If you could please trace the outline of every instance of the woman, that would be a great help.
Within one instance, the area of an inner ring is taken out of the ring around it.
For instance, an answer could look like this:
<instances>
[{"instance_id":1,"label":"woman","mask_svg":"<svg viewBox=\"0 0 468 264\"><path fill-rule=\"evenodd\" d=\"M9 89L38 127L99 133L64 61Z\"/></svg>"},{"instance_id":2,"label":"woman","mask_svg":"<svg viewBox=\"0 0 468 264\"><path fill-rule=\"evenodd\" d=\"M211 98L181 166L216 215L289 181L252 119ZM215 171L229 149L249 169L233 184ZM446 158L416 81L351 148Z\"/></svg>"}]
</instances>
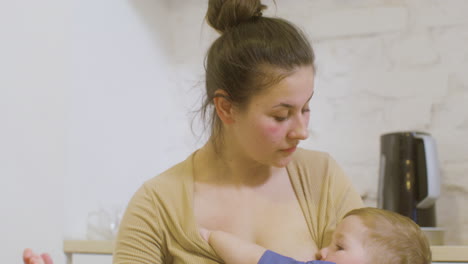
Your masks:
<instances>
[{"instance_id":1,"label":"woman","mask_svg":"<svg viewBox=\"0 0 468 264\"><path fill-rule=\"evenodd\" d=\"M211 136L207 143L184 161L145 183L136 193L130 202L121 223L114 253L114 263L223 263L198 232L198 227L225 231L279 253L301 260L315 259L316 252L330 242L332 232L345 213L362 205L360 198L337 164L327 154L297 148L298 143L308 137L309 104L314 92L314 53L309 43L299 29L283 19L263 17L261 11L267 7L257 0L210 0L206 18L209 24L221 34L208 51L206 62L206 96L201 112L204 117L209 116L211 123Z\"/></svg>"}]
</instances>

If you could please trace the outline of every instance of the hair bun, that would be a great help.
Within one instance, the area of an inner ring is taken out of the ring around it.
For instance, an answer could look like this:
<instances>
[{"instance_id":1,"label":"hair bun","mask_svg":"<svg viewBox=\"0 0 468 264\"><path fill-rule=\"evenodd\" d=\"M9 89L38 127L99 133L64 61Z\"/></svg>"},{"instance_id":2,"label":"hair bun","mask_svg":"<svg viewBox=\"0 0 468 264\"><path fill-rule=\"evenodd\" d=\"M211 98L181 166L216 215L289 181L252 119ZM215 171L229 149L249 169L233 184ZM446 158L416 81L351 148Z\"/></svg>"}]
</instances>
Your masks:
<instances>
[{"instance_id":1,"label":"hair bun","mask_svg":"<svg viewBox=\"0 0 468 264\"><path fill-rule=\"evenodd\" d=\"M268 7L262 4L260 0L209 0L208 8L206 16L206 19L209 25L219 32L224 32L229 28L234 27L253 18L262 16L262 11Z\"/></svg>"}]
</instances>

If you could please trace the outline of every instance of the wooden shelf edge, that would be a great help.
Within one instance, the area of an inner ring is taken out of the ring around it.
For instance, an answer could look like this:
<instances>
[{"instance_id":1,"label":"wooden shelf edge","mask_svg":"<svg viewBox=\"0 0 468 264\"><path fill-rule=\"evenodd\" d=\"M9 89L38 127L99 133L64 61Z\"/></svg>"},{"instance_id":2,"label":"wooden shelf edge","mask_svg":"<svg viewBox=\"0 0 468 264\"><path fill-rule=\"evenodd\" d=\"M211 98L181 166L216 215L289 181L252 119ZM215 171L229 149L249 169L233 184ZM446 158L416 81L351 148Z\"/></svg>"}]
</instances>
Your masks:
<instances>
[{"instance_id":1,"label":"wooden shelf edge","mask_svg":"<svg viewBox=\"0 0 468 264\"><path fill-rule=\"evenodd\" d=\"M468 262L468 246L452 246L446 245L448 246L431 246L432 256L432 261L435 262Z\"/></svg>"},{"instance_id":2,"label":"wooden shelf edge","mask_svg":"<svg viewBox=\"0 0 468 264\"><path fill-rule=\"evenodd\" d=\"M114 247L114 241L108 240L64 240L63 245L63 251L68 254L78 253L79 254L112 254ZM468 262L468 246L431 246L432 255L432 262Z\"/></svg>"},{"instance_id":3,"label":"wooden shelf edge","mask_svg":"<svg viewBox=\"0 0 468 264\"><path fill-rule=\"evenodd\" d=\"M63 240L63 251L66 253L71 253L92 254L112 254L114 247L114 241L108 240Z\"/></svg>"}]
</instances>

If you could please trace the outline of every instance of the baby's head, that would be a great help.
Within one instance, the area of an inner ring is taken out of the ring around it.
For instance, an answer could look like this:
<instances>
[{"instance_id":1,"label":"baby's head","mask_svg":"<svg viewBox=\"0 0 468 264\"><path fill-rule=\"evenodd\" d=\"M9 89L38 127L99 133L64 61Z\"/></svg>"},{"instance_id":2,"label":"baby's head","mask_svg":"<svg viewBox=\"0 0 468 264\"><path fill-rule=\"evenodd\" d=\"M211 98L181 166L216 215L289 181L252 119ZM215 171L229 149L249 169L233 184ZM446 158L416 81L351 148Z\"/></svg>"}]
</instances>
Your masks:
<instances>
[{"instance_id":1,"label":"baby's head","mask_svg":"<svg viewBox=\"0 0 468 264\"><path fill-rule=\"evenodd\" d=\"M331 244L327 247L321 250L322 259L340 264L431 264L431 254L429 242L417 224L412 220L397 213L375 208L368 207L353 210L347 213L344 218L337 227L333 235Z\"/></svg>"}]
</instances>

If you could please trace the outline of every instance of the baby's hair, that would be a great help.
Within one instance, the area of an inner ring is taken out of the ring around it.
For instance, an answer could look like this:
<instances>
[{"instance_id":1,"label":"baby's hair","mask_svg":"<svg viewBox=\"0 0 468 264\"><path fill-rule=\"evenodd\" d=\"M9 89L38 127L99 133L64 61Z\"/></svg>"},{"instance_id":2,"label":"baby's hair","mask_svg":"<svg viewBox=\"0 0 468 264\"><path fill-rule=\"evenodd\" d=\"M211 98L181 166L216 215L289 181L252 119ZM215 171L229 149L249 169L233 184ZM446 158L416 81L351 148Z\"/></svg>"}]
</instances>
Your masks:
<instances>
[{"instance_id":1,"label":"baby's hair","mask_svg":"<svg viewBox=\"0 0 468 264\"><path fill-rule=\"evenodd\" d=\"M362 222L367 228L367 237L364 242L364 246L367 252L369 252L371 259L371 263L386 264L430 264L432 259L431 254L429 241L418 225L414 221L409 218L394 212L376 208L367 207L353 210L347 213L344 217L352 216L356 216L360 218Z\"/></svg>"}]
</instances>

